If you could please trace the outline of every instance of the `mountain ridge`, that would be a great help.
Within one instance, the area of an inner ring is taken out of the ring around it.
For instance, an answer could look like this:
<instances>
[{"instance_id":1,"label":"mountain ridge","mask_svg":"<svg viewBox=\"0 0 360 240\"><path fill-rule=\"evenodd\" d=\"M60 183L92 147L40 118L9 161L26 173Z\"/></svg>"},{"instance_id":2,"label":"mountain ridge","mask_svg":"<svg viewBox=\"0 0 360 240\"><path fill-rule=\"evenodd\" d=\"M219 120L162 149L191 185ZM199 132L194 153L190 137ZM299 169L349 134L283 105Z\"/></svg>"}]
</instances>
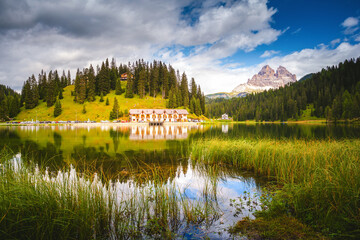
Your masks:
<instances>
[{"instance_id":1,"label":"mountain ridge","mask_svg":"<svg viewBox=\"0 0 360 240\"><path fill-rule=\"evenodd\" d=\"M220 93L210 94L206 96L211 99L218 98L228 98L241 96L241 97L251 93L261 92L266 90L279 88L284 86L290 83L297 82L296 75L291 73L284 67L280 65L275 72L269 65L266 65L261 68L261 70L250 79L246 82L248 83L240 84L236 87L229 93Z\"/></svg>"}]
</instances>

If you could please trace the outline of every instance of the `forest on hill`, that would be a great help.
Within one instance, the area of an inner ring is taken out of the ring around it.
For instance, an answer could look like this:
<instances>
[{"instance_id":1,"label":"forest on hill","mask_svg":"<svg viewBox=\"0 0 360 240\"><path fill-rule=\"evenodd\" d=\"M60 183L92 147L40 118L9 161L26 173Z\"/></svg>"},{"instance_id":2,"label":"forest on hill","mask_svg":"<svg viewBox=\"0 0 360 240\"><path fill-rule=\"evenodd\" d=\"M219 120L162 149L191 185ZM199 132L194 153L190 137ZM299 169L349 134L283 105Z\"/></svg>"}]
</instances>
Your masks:
<instances>
[{"instance_id":1,"label":"forest on hill","mask_svg":"<svg viewBox=\"0 0 360 240\"><path fill-rule=\"evenodd\" d=\"M296 82L278 89L274 89L240 98L207 100L208 117L213 117L218 118L224 113L228 114L238 121L248 120L265 121L285 121L289 119L297 120L306 111L311 111L311 116L319 118L325 118L331 121L346 120L351 119L360 118L360 58L343 61L336 66L327 67L319 72L314 74L309 78L305 80Z\"/></svg>"},{"instance_id":2,"label":"forest on hill","mask_svg":"<svg viewBox=\"0 0 360 240\"><path fill-rule=\"evenodd\" d=\"M117 95L122 95L126 98L132 98L136 95L140 99L151 97L155 98L160 96L163 99L167 99L167 108L176 108L183 107L189 109L189 112L199 116L205 113L205 97L199 86L192 77L189 85L188 79L185 72L180 75L179 70L175 70L172 66L155 60L150 63L143 60L139 60L133 63L123 64L117 65L114 58L111 62L107 59L100 65L95 68L91 65L87 68L77 70L75 79L71 79L70 70L67 74L63 71L61 77L57 70L51 71L48 74L42 70L37 79L34 74L25 81L21 93L21 97L19 101L19 106L24 106L25 109L32 109L39 105L41 101L45 102L48 108L55 106L54 113L55 117L61 114L61 102L64 97L63 94L64 90L67 86L74 85L74 89L71 93L74 102L81 104L94 102L98 96L101 103L112 90ZM5 114L4 120L8 119L17 115Z\"/></svg>"},{"instance_id":3,"label":"forest on hill","mask_svg":"<svg viewBox=\"0 0 360 240\"><path fill-rule=\"evenodd\" d=\"M4 121L14 117L20 112L21 103L21 99L20 95L10 88L0 84L0 121Z\"/></svg>"}]
</instances>

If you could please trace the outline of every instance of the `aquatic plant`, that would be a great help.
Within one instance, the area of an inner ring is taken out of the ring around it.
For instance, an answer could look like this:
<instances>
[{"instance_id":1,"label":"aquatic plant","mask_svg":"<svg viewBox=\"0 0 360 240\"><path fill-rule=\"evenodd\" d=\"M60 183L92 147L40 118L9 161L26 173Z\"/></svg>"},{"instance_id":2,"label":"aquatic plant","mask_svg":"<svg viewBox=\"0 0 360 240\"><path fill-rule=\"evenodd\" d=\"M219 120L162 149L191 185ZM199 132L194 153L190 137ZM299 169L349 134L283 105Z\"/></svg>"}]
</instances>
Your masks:
<instances>
[{"instance_id":1,"label":"aquatic plant","mask_svg":"<svg viewBox=\"0 0 360 240\"><path fill-rule=\"evenodd\" d=\"M356 237L360 236L360 140L298 140L284 139L280 140L272 139L237 139L229 140L215 138L199 141L193 144L192 153L192 158L210 165L226 165L230 167L250 170L259 175L266 176L270 179L276 180L277 184L283 186L272 198L267 212L271 212L275 215L280 212L292 215L300 219L304 222L327 233L337 236Z\"/></svg>"},{"instance_id":2,"label":"aquatic plant","mask_svg":"<svg viewBox=\"0 0 360 240\"><path fill-rule=\"evenodd\" d=\"M147 185L141 186L133 181L122 182L118 180L103 182L103 177L95 173L79 173L72 166L54 173L30 164L25 165L20 157L11 158L1 151L0 180L0 239L128 239L149 237L154 238L173 238L178 234L178 230L192 224L205 224L210 223L219 217L216 202L209 198L205 198L199 201L187 199L185 194L177 189L175 185L170 183L166 184L161 181L148 181ZM161 175L158 169L153 169L155 175ZM203 191L211 191L210 188Z\"/></svg>"}]
</instances>

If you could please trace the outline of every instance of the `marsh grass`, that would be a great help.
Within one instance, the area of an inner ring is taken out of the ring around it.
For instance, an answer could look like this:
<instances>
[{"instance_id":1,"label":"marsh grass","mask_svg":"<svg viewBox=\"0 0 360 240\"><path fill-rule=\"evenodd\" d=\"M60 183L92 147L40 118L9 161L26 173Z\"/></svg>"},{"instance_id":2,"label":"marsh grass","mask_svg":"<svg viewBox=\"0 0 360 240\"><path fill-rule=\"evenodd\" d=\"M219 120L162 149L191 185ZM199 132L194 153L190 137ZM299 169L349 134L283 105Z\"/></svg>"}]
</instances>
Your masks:
<instances>
[{"instance_id":1,"label":"marsh grass","mask_svg":"<svg viewBox=\"0 0 360 240\"><path fill-rule=\"evenodd\" d=\"M71 166L54 173L44 169L40 169L35 165L25 164L20 157L13 157L2 151L0 155L0 239L127 239L150 238L166 239L175 238L179 234L179 230L193 225L209 225L220 217L216 202L211 198L203 198L199 200L191 200L171 182L165 183L161 176L161 168L154 168L150 178L140 184L130 179L125 182L114 180L105 181L101 173L79 173ZM211 187L203 190L205 195L211 195Z\"/></svg>"},{"instance_id":2,"label":"marsh grass","mask_svg":"<svg viewBox=\"0 0 360 240\"><path fill-rule=\"evenodd\" d=\"M193 145L192 158L210 165L225 165L229 167L250 170L257 174L266 176L270 179L276 180L277 184L283 187L272 196L267 212L274 215L284 213L295 216L304 222L328 234L339 237L360 237L360 140L303 140L247 139L227 140L214 138L209 140L199 141Z\"/></svg>"}]
</instances>

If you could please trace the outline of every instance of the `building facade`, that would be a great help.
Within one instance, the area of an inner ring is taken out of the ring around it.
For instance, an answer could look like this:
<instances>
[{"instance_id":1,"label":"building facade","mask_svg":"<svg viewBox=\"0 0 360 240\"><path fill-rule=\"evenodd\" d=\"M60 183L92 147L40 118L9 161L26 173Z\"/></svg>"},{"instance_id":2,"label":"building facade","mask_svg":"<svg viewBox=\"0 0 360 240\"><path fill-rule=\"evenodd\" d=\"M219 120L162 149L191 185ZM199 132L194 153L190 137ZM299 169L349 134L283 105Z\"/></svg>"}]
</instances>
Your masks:
<instances>
[{"instance_id":1,"label":"building facade","mask_svg":"<svg viewBox=\"0 0 360 240\"><path fill-rule=\"evenodd\" d=\"M229 120L229 118L227 114L225 112L222 116L222 120Z\"/></svg>"},{"instance_id":2,"label":"building facade","mask_svg":"<svg viewBox=\"0 0 360 240\"><path fill-rule=\"evenodd\" d=\"M187 118L188 112L186 109L130 109L129 113L130 121L133 122L187 122Z\"/></svg>"}]
</instances>

